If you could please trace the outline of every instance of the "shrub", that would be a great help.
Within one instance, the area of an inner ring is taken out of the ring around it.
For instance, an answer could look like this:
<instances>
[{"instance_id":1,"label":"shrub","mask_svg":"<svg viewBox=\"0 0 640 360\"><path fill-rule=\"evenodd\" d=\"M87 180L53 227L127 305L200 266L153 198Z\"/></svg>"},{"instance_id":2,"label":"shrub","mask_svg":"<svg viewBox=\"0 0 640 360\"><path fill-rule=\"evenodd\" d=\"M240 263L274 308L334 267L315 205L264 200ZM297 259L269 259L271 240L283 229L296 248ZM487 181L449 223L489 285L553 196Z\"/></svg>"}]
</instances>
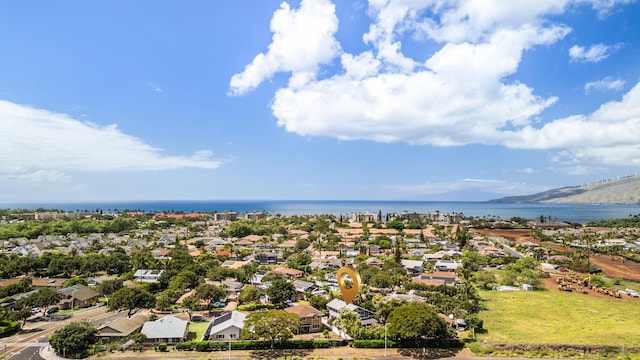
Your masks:
<instances>
[{"instance_id":1,"label":"shrub","mask_svg":"<svg viewBox=\"0 0 640 360\"><path fill-rule=\"evenodd\" d=\"M176 344L175 347L176 350L187 351L193 351L197 343L193 342L182 342Z\"/></svg>"},{"instance_id":2,"label":"shrub","mask_svg":"<svg viewBox=\"0 0 640 360\"><path fill-rule=\"evenodd\" d=\"M16 321L5 320L1 320L0 323L0 338L9 336L19 331L20 327L20 323Z\"/></svg>"},{"instance_id":3,"label":"shrub","mask_svg":"<svg viewBox=\"0 0 640 360\"><path fill-rule=\"evenodd\" d=\"M161 343L157 345L157 351L164 352L168 351L167 350L167 344L165 343Z\"/></svg>"}]
</instances>

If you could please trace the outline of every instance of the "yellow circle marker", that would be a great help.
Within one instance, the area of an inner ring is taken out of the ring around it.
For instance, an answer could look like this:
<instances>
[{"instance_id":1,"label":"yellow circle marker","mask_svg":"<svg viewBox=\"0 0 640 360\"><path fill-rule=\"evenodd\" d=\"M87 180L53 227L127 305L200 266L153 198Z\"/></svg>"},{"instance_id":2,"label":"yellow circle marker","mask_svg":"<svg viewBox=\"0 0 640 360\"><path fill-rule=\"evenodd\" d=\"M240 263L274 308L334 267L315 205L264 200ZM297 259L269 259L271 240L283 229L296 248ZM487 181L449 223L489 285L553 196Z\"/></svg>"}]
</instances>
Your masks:
<instances>
[{"instance_id":1,"label":"yellow circle marker","mask_svg":"<svg viewBox=\"0 0 640 360\"><path fill-rule=\"evenodd\" d=\"M351 302L360 289L361 279L359 273L353 268L349 266L342 266L337 272L337 281L345 302L347 304L351 303ZM351 285L346 283L346 276L349 276L351 279Z\"/></svg>"}]
</instances>

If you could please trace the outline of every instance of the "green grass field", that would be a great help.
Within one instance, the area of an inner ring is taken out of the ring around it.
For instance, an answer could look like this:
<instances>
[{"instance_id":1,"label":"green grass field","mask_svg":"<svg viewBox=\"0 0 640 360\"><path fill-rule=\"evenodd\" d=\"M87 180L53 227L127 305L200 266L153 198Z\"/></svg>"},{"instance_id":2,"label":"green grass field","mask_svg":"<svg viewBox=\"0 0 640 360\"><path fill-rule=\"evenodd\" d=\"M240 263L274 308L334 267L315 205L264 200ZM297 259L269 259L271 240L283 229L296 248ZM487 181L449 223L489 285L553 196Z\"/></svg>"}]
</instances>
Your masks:
<instances>
[{"instance_id":1,"label":"green grass field","mask_svg":"<svg viewBox=\"0 0 640 360\"><path fill-rule=\"evenodd\" d=\"M480 313L487 333L479 335L479 340L495 344L499 343L518 344L559 344L582 345L604 345L634 347L640 347L640 302L623 301L618 299L602 299L580 294L555 291L513 292L482 291L480 293L485 302L486 311Z\"/></svg>"}]
</instances>

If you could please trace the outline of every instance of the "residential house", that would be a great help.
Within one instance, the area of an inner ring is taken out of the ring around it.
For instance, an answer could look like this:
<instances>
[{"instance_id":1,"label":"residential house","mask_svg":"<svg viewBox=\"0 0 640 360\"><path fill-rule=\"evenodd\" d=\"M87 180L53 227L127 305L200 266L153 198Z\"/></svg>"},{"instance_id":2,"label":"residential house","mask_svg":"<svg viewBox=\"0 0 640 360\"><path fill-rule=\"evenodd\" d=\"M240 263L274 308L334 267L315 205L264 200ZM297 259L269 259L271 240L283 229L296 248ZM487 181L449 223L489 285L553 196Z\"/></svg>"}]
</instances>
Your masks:
<instances>
[{"instance_id":1,"label":"residential house","mask_svg":"<svg viewBox=\"0 0 640 360\"><path fill-rule=\"evenodd\" d=\"M156 259L166 259L168 258L169 250L170 249L162 248L156 248L150 252L152 256Z\"/></svg>"},{"instance_id":2,"label":"residential house","mask_svg":"<svg viewBox=\"0 0 640 360\"><path fill-rule=\"evenodd\" d=\"M264 252L260 253L255 256L255 260L259 262L262 265L273 265L277 263L278 261L278 257L276 253L272 252Z\"/></svg>"},{"instance_id":3,"label":"residential house","mask_svg":"<svg viewBox=\"0 0 640 360\"><path fill-rule=\"evenodd\" d=\"M158 281L161 276L164 272L164 270L158 270L138 269L134 274L134 279L137 281L143 282L154 283Z\"/></svg>"},{"instance_id":4,"label":"residential house","mask_svg":"<svg viewBox=\"0 0 640 360\"><path fill-rule=\"evenodd\" d=\"M505 257L506 255L504 251L493 246L487 246L482 249L478 251L479 254L484 256L493 257Z\"/></svg>"},{"instance_id":5,"label":"residential house","mask_svg":"<svg viewBox=\"0 0 640 360\"><path fill-rule=\"evenodd\" d=\"M100 294L96 291L82 284L77 284L75 285L58 290L62 297L62 299L59 303L60 309L72 309L83 308L91 306L98 301Z\"/></svg>"},{"instance_id":6,"label":"residential house","mask_svg":"<svg viewBox=\"0 0 640 360\"><path fill-rule=\"evenodd\" d=\"M462 262L461 261L453 260L437 260L434 267L436 271L454 271L458 269L458 268L462 266Z\"/></svg>"},{"instance_id":7,"label":"residential house","mask_svg":"<svg viewBox=\"0 0 640 360\"><path fill-rule=\"evenodd\" d=\"M184 341L188 334L189 322L178 318L174 316L168 316L152 321L148 321L144 323L140 332L146 336L145 345L153 345L163 343L171 345Z\"/></svg>"},{"instance_id":8,"label":"residential house","mask_svg":"<svg viewBox=\"0 0 640 360\"><path fill-rule=\"evenodd\" d=\"M361 324L364 326L373 324L378 322L375 318L375 313L371 311L351 303L347 305L344 301L336 298L327 303L327 308L329 312L329 319L334 318L338 316L341 309L346 307L348 309L357 313L361 320Z\"/></svg>"},{"instance_id":9,"label":"residential house","mask_svg":"<svg viewBox=\"0 0 640 360\"><path fill-rule=\"evenodd\" d=\"M401 265L406 269L409 275L415 275L424 272L424 263L423 261L415 260L410 260L402 259L401 261Z\"/></svg>"},{"instance_id":10,"label":"residential house","mask_svg":"<svg viewBox=\"0 0 640 360\"><path fill-rule=\"evenodd\" d=\"M4 308L5 310L10 311L14 310L14 304L19 300L30 296L38 292L38 290L37 289L24 293L17 294L6 298L2 300L2 303L0 303L0 307Z\"/></svg>"},{"instance_id":11,"label":"residential house","mask_svg":"<svg viewBox=\"0 0 640 360\"><path fill-rule=\"evenodd\" d=\"M246 265L250 264L252 262L248 260L246 261L242 261L226 260L220 265L223 267L231 269L239 269Z\"/></svg>"},{"instance_id":12,"label":"residential house","mask_svg":"<svg viewBox=\"0 0 640 360\"><path fill-rule=\"evenodd\" d=\"M297 238L304 238L304 239L308 238L309 234L307 231L295 229L293 229L288 231L289 235L290 235Z\"/></svg>"},{"instance_id":13,"label":"residential house","mask_svg":"<svg viewBox=\"0 0 640 360\"><path fill-rule=\"evenodd\" d=\"M57 290L58 289L62 289L64 285L64 283L69 279L61 278L34 278L32 281L32 286L35 288L49 288Z\"/></svg>"},{"instance_id":14,"label":"residential house","mask_svg":"<svg viewBox=\"0 0 640 360\"><path fill-rule=\"evenodd\" d=\"M227 301L237 300L238 296L244 285L242 282L225 280L221 282L221 286L222 285L226 287L227 297Z\"/></svg>"},{"instance_id":15,"label":"residential house","mask_svg":"<svg viewBox=\"0 0 640 360\"><path fill-rule=\"evenodd\" d=\"M370 256L377 256L381 254L382 252L382 251L379 245L378 245L373 244L368 246L368 252Z\"/></svg>"},{"instance_id":16,"label":"residential house","mask_svg":"<svg viewBox=\"0 0 640 360\"><path fill-rule=\"evenodd\" d=\"M369 266L374 267L381 269L383 268L384 264L384 262L377 258L373 257L366 260L365 259L365 264Z\"/></svg>"},{"instance_id":17,"label":"residential house","mask_svg":"<svg viewBox=\"0 0 640 360\"><path fill-rule=\"evenodd\" d=\"M435 253L427 253L423 254L422 258L426 261L433 262L437 262L435 261L441 260L447 255L445 251L439 251Z\"/></svg>"},{"instance_id":18,"label":"residential house","mask_svg":"<svg viewBox=\"0 0 640 360\"><path fill-rule=\"evenodd\" d=\"M213 318L205 331L203 336L203 340L226 341L236 341L240 339L246 317L246 315L235 310Z\"/></svg>"},{"instance_id":19,"label":"residential house","mask_svg":"<svg viewBox=\"0 0 640 360\"><path fill-rule=\"evenodd\" d=\"M309 264L310 269L315 270L336 270L343 266L342 260L341 259L333 258L330 258L326 259L316 259Z\"/></svg>"},{"instance_id":20,"label":"residential house","mask_svg":"<svg viewBox=\"0 0 640 360\"><path fill-rule=\"evenodd\" d=\"M325 293L319 287L319 286L313 283L305 281L300 280L296 280L292 283L296 289L296 293L298 300L306 300L306 293L316 294Z\"/></svg>"},{"instance_id":21,"label":"residential house","mask_svg":"<svg viewBox=\"0 0 640 360\"><path fill-rule=\"evenodd\" d=\"M302 334L320 332L323 330L322 321L323 313L317 309L311 306L305 305L298 305L290 307L283 309L290 313L298 315L300 318L300 324L299 328L294 332L297 334Z\"/></svg>"},{"instance_id":22,"label":"residential house","mask_svg":"<svg viewBox=\"0 0 640 360\"><path fill-rule=\"evenodd\" d=\"M281 267L277 267L272 271L277 274L283 275L289 278L299 278L303 276L304 272L300 270Z\"/></svg>"},{"instance_id":23,"label":"residential house","mask_svg":"<svg viewBox=\"0 0 640 360\"><path fill-rule=\"evenodd\" d=\"M430 273L424 273L420 275L413 277L413 282L421 283L421 284L437 286L442 285L447 285L451 286L455 285L455 283L457 276L455 272L447 271L437 271Z\"/></svg>"},{"instance_id":24,"label":"residential house","mask_svg":"<svg viewBox=\"0 0 640 360\"><path fill-rule=\"evenodd\" d=\"M87 278L85 280L86 284L91 287L96 287L106 281L118 279L118 275L102 275L97 277Z\"/></svg>"},{"instance_id":25,"label":"residential house","mask_svg":"<svg viewBox=\"0 0 640 360\"><path fill-rule=\"evenodd\" d=\"M130 318L119 318L106 324L105 324L98 328L98 338L104 343L114 342L126 338L135 333L139 332L143 325L148 319L146 316L140 315L136 315Z\"/></svg>"}]
</instances>

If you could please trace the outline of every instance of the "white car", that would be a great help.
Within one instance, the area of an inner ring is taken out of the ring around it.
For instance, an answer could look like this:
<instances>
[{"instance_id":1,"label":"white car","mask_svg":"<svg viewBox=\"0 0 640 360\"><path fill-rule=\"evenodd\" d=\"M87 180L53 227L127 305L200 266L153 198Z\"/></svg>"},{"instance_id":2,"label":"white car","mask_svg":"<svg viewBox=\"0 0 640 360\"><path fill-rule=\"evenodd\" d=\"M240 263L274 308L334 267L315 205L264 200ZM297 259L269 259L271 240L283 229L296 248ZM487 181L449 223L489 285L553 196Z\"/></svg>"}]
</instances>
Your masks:
<instances>
[{"instance_id":1,"label":"white car","mask_svg":"<svg viewBox=\"0 0 640 360\"><path fill-rule=\"evenodd\" d=\"M625 291L628 296L635 297L640 297L640 294L635 290L627 288Z\"/></svg>"}]
</instances>

